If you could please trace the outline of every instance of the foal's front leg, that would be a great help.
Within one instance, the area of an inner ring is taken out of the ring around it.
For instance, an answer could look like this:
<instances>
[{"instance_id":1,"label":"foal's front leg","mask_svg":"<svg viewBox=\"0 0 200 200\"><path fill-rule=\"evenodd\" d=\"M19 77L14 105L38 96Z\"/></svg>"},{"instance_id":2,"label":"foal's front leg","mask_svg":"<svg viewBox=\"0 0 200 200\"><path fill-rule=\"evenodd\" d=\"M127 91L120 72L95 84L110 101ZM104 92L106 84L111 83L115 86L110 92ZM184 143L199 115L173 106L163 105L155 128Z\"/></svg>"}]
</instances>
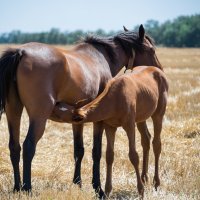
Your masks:
<instances>
[{"instance_id":1,"label":"foal's front leg","mask_svg":"<svg viewBox=\"0 0 200 200\"><path fill-rule=\"evenodd\" d=\"M98 194L99 198L104 198L105 196L105 195L101 187L100 176L100 161L101 157L102 143L103 125L103 122L95 122L97 123L93 123L93 148L92 152L93 164L93 177L92 182L93 188L94 188L96 193Z\"/></svg>"},{"instance_id":2,"label":"foal's front leg","mask_svg":"<svg viewBox=\"0 0 200 200\"><path fill-rule=\"evenodd\" d=\"M82 159L84 155L83 137L83 124L72 124L73 129L74 145L74 151L75 167L73 182L73 183L77 184L81 187L82 182L81 177L81 165Z\"/></svg>"}]
</instances>

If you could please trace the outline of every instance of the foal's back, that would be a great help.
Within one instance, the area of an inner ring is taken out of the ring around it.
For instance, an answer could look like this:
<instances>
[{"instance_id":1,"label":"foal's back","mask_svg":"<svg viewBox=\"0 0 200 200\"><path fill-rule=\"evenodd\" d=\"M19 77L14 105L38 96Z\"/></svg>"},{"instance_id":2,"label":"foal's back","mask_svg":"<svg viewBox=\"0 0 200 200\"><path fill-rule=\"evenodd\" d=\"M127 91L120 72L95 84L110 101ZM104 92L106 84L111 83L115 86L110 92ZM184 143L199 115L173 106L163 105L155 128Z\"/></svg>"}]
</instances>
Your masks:
<instances>
[{"instance_id":1,"label":"foal's back","mask_svg":"<svg viewBox=\"0 0 200 200\"><path fill-rule=\"evenodd\" d=\"M162 109L166 109L162 107L162 102L165 101L166 95L168 90L168 86L166 78L164 72L159 69L155 67L143 66L138 67L134 68L133 72L129 74L124 75L115 80L116 85L120 84L120 89L118 88L122 94L118 101L119 103L125 100L127 102L120 106L121 108L124 107L126 113L128 114L130 110L134 109L135 119L136 122L141 122L152 116L157 110Z\"/></svg>"}]
</instances>

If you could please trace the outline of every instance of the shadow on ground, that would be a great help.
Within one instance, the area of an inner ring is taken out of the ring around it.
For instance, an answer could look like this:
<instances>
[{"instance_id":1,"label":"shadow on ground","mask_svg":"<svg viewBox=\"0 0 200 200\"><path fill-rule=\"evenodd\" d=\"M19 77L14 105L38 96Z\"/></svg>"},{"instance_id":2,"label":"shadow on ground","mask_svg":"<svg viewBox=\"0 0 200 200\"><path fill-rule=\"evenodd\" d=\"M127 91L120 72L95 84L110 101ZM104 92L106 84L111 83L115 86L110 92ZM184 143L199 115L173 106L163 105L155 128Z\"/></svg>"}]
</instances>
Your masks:
<instances>
[{"instance_id":1,"label":"shadow on ground","mask_svg":"<svg viewBox=\"0 0 200 200\"><path fill-rule=\"evenodd\" d=\"M138 199L139 199L138 193L137 191L129 190L120 190L118 191L113 193L110 197L110 199L123 200L130 200L135 199L133 200Z\"/></svg>"}]
</instances>

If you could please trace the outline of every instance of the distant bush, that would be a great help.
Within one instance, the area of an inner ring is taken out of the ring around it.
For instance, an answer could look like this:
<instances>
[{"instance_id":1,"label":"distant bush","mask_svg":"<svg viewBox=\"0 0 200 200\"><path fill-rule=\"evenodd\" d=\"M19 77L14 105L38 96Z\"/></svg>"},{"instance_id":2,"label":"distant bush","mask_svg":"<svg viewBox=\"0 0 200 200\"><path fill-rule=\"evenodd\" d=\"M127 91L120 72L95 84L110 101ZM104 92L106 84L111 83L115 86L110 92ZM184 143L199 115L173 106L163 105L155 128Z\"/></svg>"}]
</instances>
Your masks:
<instances>
[{"instance_id":1,"label":"distant bush","mask_svg":"<svg viewBox=\"0 0 200 200\"><path fill-rule=\"evenodd\" d=\"M153 20L149 20L145 25L145 27L148 33L155 39L156 43L163 46L172 47L200 47L200 14L197 15L187 16L181 16L172 21L167 21L162 24L158 25L160 24L157 21Z\"/></svg>"},{"instance_id":2,"label":"distant bush","mask_svg":"<svg viewBox=\"0 0 200 200\"><path fill-rule=\"evenodd\" d=\"M200 14L189 16L181 16L172 21L167 21L161 24L157 21L153 20L148 20L144 25L147 33L153 37L157 45L165 46L170 47L200 47ZM53 44L73 44L89 33L81 30L77 30L72 32L60 32L60 29L52 28L49 32L33 33L25 33L18 30L13 31L9 33L4 33L0 34L0 43L14 43L18 44L30 42L32 41ZM101 29L94 32L92 34L103 36L111 36L117 33L113 31L108 32L108 33ZM137 30L139 26L135 26L132 30Z\"/></svg>"}]
</instances>

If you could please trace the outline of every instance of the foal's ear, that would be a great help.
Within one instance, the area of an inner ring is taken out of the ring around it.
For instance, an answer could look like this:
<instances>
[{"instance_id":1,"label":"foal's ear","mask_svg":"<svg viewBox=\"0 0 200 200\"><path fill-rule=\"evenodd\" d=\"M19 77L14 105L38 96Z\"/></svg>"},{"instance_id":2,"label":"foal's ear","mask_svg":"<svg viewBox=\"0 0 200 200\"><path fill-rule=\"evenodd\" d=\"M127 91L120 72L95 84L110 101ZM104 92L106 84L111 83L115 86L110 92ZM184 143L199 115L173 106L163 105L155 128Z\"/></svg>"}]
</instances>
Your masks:
<instances>
[{"instance_id":1,"label":"foal's ear","mask_svg":"<svg viewBox=\"0 0 200 200\"><path fill-rule=\"evenodd\" d=\"M139 37L142 42L143 42L145 34L145 30L142 24L141 24L139 28Z\"/></svg>"},{"instance_id":2,"label":"foal's ear","mask_svg":"<svg viewBox=\"0 0 200 200\"><path fill-rule=\"evenodd\" d=\"M123 27L125 32L128 32L129 31L124 25Z\"/></svg>"}]
</instances>

